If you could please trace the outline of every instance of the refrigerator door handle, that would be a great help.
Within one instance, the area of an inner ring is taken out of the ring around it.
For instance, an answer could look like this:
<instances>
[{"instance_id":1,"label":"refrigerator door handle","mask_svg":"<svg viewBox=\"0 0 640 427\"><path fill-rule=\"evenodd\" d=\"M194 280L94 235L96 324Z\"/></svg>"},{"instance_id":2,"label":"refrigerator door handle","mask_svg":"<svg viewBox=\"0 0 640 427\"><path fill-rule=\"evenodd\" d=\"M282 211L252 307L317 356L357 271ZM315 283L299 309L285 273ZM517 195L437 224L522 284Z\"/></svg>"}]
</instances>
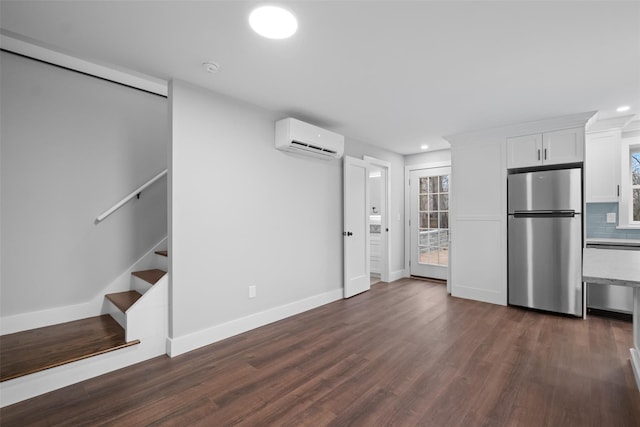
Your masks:
<instances>
[{"instance_id":1,"label":"refrigerator door handle","mask_svg":"<svg viewBox=\"0 0 640 427\"><path fill-rule=\"evenodd\" d=\"M576 213L574 210L543 210L529 211L525 211L515 210L513 216L516 218L544 217L575 217Z\"/></svg>"}]
</instances>

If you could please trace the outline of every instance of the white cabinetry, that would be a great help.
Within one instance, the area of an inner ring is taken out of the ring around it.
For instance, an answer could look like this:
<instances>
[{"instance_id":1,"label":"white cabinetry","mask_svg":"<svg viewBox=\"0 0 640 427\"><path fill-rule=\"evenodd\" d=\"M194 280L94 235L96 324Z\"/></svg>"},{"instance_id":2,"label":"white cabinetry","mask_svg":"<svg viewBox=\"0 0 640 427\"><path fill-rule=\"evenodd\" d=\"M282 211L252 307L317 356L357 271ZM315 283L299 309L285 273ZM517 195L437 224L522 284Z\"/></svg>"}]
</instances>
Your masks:
<instances>
[{"instance_id":1,"label":"white cabinetry","mask_svg":"<svg viewBox=\"0 0 640 427\"><path fill-rule=\"evenodd\" d=\"M619 129L589 134L586 135L586 154L585 164L586 186L586 202L618 202L620 179L621 132Z\"/></svg>"},{"instance_id":2,"label":"white cabinetry","mask_svg":"<svg viewBox=\"0 0 640 427\"><path fill-rule=\"evenodd\" d=\"M582 162L584 159L584 128L581 127L514 137L507 138L507 168L515 168L571 163Z\"/></svg>"},{"instance_id":3,"label":"white cabinetry","mask_svg":"<svg viewBox=\"0 0 640 427\"><path fill-rule=\"evenodd\" d=\"M505 158L505 138L498 136L490 136L451 141L452 172L450 186L450 236L451 240L450 261L451 292L453 296L505 305L507 304L506 248L507 240L506 192L507 172Z\"/></svg>"},{"instance_id":4,"label":"white cabinetry","mask_svg":"<svg viewBox=\"0 0 640 427\"><path fill-rule=\"evenodd\" d=\"M380 274L381 272L380 268L381 246L381 237L379 233L370 233L370 272L374 274Z\"/></svg>"}]
</instances>

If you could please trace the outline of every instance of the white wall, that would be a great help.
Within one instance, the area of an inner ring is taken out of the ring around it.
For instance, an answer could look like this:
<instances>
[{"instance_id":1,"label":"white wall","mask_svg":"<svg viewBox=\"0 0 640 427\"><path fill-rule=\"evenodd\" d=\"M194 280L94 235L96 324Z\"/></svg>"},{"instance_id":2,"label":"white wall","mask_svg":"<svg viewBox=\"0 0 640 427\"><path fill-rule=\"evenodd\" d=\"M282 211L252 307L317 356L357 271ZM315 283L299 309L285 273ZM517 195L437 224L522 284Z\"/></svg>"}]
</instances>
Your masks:
<instances>
[{"instance_id":1,"label":"white wall","mask_svg":"<svg viewBox=\"0 0 640 427\"><path fill-rule=\"evenodd\" d=\"M170 90L172 134L170 176L170 248L172 308L170 353L176 354L259 325L251 316L320 295L341 298L342 284L342 163L289 155L274 148L274 123L280 116L183 82L173 81ZM257 298L248 299L249 285L257 286Z\"/></svg>"},{"instance_id":2,"label":"white wall","mask_svg":"<svg viewBox=\"0 0 640 427\"><path fill-rule=\"evenodd\" d=\"M420 164L439 163L451 162L451 149L444 149L442 150L432 151L410 155L406 155L404 158L406 167L408 166Z\"/></svg>"},{"instance_id":3,"label":"white wall","mask_svg":"<svg viewBox=\"0 0 640 427\"><path fill-rule=\"evenodd\" d=\"M390 271L391 279L403 277L404 273L404 171L404 159L402 155L388 151L354 139L346 138L345 150L345 154L354 157L361 158L365 155L389 162L391 165L391 200L390 207L391 217L389 223L389 234L391 253L391 266Z\"/></svg>"},{"instance_id":4,"label":"white wall","mask_svg":"<svg viewBox=\"0 0 640 427\"><path fill-rule=\"evenodd\" d=\"M128 205L101 224L93 223L96 216L166 167L167 123L167 102L164 98L10 54L2 51L0 76L1 100L1 263L1 309L3 317L77 304L90 300L166 234L166 179L144 192L141 199Z\"/></svg>"}]
</instances>

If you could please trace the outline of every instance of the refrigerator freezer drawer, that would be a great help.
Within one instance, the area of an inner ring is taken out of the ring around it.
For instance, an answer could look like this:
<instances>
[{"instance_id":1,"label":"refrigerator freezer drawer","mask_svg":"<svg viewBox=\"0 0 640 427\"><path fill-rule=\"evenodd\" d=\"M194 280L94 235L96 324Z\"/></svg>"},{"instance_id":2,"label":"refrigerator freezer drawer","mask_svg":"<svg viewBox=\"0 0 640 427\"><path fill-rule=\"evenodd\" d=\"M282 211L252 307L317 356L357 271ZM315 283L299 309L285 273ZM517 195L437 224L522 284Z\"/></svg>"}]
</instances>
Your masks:
<instances>
[{"instance_id":1,"label":"refrigerator freezer drawer","mask_svg":"<svg viewBox=\"0 0 640 427\"><path fill-rule=\"evenodd\" d=\"M508 264L508 298L509 304L581 316L583 307L581 266L582 244L581 216L569 217L515 217L509 214L508 221L509 255Z\"/></svg>"},{"instance_id":2,"label":"refrigerator freezer drawer","mask_svg":"<svg viewBox=\"0 0 640 427\"><path fill-rule=\"evenodd\" d=\"M508 213L513 213L517 211L552 211L563 210L574 211L578 213L582 212L582 201L581 168L541 171L508 175Z\"/></svg>"}]
</instances>

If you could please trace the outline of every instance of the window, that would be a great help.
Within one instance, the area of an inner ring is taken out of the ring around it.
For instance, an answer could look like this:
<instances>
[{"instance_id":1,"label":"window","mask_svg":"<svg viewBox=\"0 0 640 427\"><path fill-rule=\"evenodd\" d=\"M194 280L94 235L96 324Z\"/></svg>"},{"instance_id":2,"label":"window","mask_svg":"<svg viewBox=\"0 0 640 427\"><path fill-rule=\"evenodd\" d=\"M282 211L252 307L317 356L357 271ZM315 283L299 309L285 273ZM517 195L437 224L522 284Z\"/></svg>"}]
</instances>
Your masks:
<instances>
[{"instance_id":1,"label":"window","mask_svg":"<svg viewBox=\"0 0 640 427\"><path fill-rule=\"evenodd\" d=\"M622 149L621 184L619 211L621 228L640 228L640 138L623 138Z\"/></svg>"},{"instance_id":2,"label":"window","mask_svg":"<svg viewBox=\"0 0 640 427\"><path fill-rule=\"evenodd\" d=\"M424 264L433 264L446 266L448 263L448 242L449 238L448 213L449 208L448 203L449 179L448 175L420 177L419 196L420 200L419 213L420 217L419 236L419 248L420 252L419 263Z\"/></svg>"},{"instance_id":3,"label":"window","mask_svg":"<svg viewBox=\"0 0 640 427\"><path fill-rule=\"evenodd\" d=\"M640 147L635 145L630 151L630 163L631 197L631 222L633 223L640 222Z\"/></svg>"}]
</instances>

